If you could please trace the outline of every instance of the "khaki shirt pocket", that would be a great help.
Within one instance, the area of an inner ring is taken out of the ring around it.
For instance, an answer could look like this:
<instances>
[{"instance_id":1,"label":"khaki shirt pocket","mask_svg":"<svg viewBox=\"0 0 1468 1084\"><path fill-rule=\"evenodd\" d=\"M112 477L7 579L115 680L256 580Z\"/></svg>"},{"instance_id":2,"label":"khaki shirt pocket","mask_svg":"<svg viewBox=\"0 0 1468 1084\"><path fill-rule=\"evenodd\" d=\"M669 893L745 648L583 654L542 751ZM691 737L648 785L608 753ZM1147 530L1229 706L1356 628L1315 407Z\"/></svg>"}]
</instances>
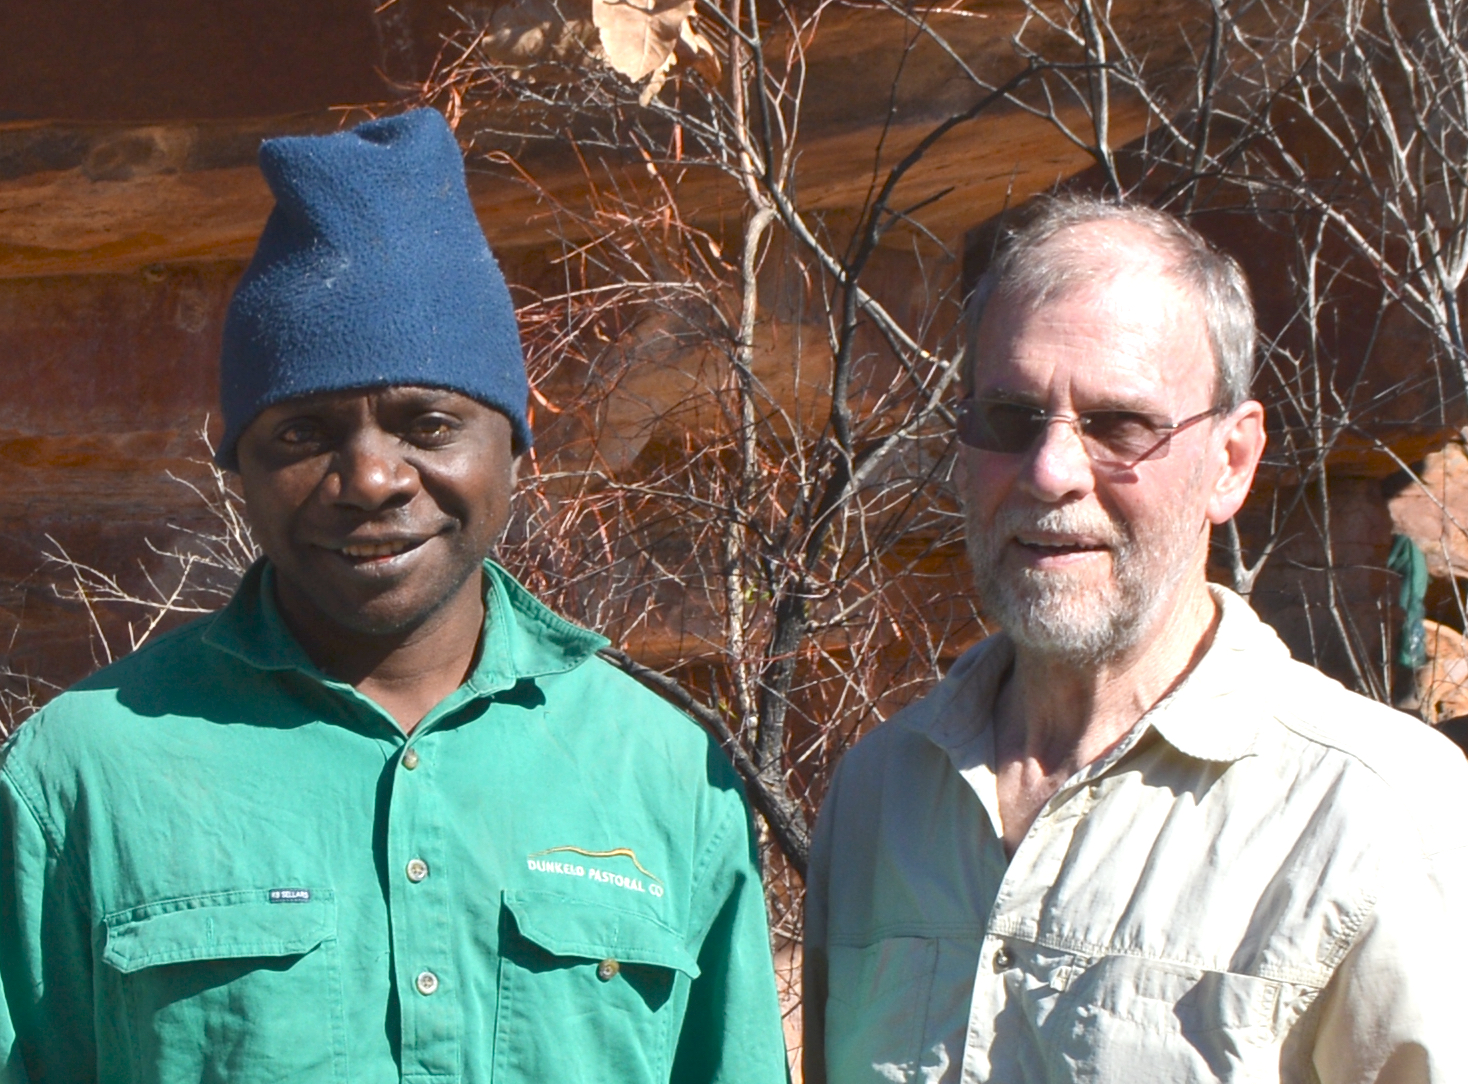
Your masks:
<instances>
[{"instance_id":1,"label":"khaki shirt pocket","mask_svg":"<svg viewBox=\"0 0 1468 1084\"><path fill-rule=\"evenodd\" d=\"M918 937L891 937L866 946L828 945L828 990L826 1012L827 1077L833 1081L918 1081L925 1045L928 1011L939 947L937 939ZM972 972L966 980L971 989Z\"/></svg>"},{"instance_id":2,"label":"khaki shirt pocket","mask_svg":"<svg viewBox=\"0 0 1468 1084\"><path fill-rule=\"evenodd\" d=\"M1061 998L1071 1011L1061 1014L1065 1031L1061 1048L1066 1062L1080 1077L1100 1079L1155 1079L1177 1084L1211 1084L1215 1082L1277 1081L1279 1072L1277 1039L1284 1016L1300 1003L1300 989L1271 979L1237 973L1205 970L1171 962L1112 955L1078 968Z\"/></svg>"},{"instance_id":3,"label":"khaki shirt pocket","mask_svg":"<svg viewBox=\"0 0 1468 1084\"><path fill-rule=\"evenodd\" d=\"M161 901L106 916L102 981L119 995L102 1002L123 1006L120 1040L128 1044L136 1081L227 1080L234 1084L274 1081L345 1081L345 1030L334 896L329 889L294 889L285 897L268 889L234 891Z\"/></svg>"},{"instance_id":4,"label":"khaki shirt pocket","mask_svg":"<svg viewBox=\"0 0 1468 1084\"><path fill-rule=\"evenodd\" d=\"M651 916L545 892L507 891L502 896L500 939L501 958L494 1080L501 1083L554 1081L558 1084L602 1084L606 1081L667 1081L671 1071L679 1023L687 1003L689 986L700 970L682 935Z\"/></svg>"}]
</instances>

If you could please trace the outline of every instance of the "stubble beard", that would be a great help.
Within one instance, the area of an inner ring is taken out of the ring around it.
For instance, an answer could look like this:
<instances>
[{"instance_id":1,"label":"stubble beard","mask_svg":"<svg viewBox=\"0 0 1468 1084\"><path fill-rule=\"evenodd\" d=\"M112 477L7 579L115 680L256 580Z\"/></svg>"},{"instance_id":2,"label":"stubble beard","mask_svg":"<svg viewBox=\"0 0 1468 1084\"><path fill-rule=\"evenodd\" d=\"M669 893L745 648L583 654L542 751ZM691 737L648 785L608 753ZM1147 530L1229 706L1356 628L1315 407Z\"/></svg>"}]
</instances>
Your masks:
<instances>
[{"instance_id":1,"label":"stubble beard","mask_svg":"<svg viewBox=\"0 0 1468 1084\"><path fill-rule=\"evenodd\" d=\"M970 514L966 524L967 551L984 608L1020 647L1039 655L1075 664L1094 665L1113 661L1136 646L1172 597L1194 561L1202 528L1194 501L1184 500L1171 504L1169 516L1142 535L1101 508L1072 505L1001 508L987 528L976 526ZM1008 542L1018 534L1034 531L1084 535L1107 546L1111 559L1111 577L1102 581L1065 571L1005 568L1002 560Z\"/></svg>"}]
</instances>

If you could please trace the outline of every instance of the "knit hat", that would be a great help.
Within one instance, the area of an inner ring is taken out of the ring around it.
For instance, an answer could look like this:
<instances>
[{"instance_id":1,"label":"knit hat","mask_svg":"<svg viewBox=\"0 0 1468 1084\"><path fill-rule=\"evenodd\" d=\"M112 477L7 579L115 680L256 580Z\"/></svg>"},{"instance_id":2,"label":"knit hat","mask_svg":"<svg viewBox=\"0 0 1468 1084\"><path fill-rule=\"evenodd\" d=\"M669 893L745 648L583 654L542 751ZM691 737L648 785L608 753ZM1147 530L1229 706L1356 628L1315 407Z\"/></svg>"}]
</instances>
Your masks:
<instances>
[{"instance_id":1,"label":"knit hat","mask_svg":"<svg viewBox=\"0 0 1468 1084\"><path fill-rule=\"evenodd\" d=\"M233 296L224 327L220 393L225 432L216 456L219 465L236 470L238 437L263 409L284 400L329 391L407 385L442 387L462 393L502 412L511 422L516 455L533 443L526 416L528 386L514 310L505 282L471 208L460 150L443 116L433 109L419 109L327 136L276 138L261 144L260 167L276 199L253 258Z\"/></svg>"}]
</instances>

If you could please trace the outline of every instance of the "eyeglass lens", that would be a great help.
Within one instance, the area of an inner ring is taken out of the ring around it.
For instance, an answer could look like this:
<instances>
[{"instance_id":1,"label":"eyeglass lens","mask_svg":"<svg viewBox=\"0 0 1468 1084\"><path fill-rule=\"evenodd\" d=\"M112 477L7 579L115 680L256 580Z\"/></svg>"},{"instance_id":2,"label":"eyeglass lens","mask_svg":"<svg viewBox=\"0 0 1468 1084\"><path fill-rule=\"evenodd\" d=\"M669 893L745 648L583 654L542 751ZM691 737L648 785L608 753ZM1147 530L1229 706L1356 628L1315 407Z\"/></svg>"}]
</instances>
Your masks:
<instances>
[{"instance_id":1,"label":"eyeglass lens","mask_svg":"<svg viewBox=\"0 0 1468 1084\"><path fill-rule=\"evenodd\" d=\"M965 400L960 406L958 417L958 437L964 443L981 450L1012 454L1027 453L1043 436L1053 417L1045 411L1025 404L991 400ZM1106 409L1082 412L1073 421L1089 454L1094 458L1134 461L1144 457L1160 458L1168 452L1166 439L1172 427L1145 414L1132 411Z\"/></svg>"}]
</instances>

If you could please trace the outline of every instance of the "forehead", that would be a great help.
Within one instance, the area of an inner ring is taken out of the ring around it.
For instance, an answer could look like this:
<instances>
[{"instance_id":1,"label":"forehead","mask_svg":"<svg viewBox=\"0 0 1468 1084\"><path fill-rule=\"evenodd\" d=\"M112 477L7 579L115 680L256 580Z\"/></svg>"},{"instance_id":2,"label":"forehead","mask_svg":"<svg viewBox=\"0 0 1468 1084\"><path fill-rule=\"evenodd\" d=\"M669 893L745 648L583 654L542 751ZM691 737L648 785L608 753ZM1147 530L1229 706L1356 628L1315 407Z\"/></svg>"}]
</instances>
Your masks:
<instances>
[{"instance_id":1,"label":"forehead","mask_svg":"<svg viewBox=\"0 0 1468 1084\"><path fill-rule=\"evenodd\" d=\"M1200 306L1192 292L1155 268L1117 268L1112 275L1073 285L1041 300L999 295L988 304L974 338L973 392L980 395L1000 394L1068 405L1148 405L1170 409L1212 397L1215 367Z\"/></svg>"},{"instance_id":2,"label":"forehead","mask_svg":"<svg viewBox=\"0 0 1468 1084\"><path fill-rule=\"evenodd\" d=\"M396 408L424 408L455 406L461 409L492 410L456 391L437 387L410 385L393 385L374 388L337 389L295 396L272 405L261 413L311 413L349 411L374 411Z\"/></svg>"}]
</instances>

